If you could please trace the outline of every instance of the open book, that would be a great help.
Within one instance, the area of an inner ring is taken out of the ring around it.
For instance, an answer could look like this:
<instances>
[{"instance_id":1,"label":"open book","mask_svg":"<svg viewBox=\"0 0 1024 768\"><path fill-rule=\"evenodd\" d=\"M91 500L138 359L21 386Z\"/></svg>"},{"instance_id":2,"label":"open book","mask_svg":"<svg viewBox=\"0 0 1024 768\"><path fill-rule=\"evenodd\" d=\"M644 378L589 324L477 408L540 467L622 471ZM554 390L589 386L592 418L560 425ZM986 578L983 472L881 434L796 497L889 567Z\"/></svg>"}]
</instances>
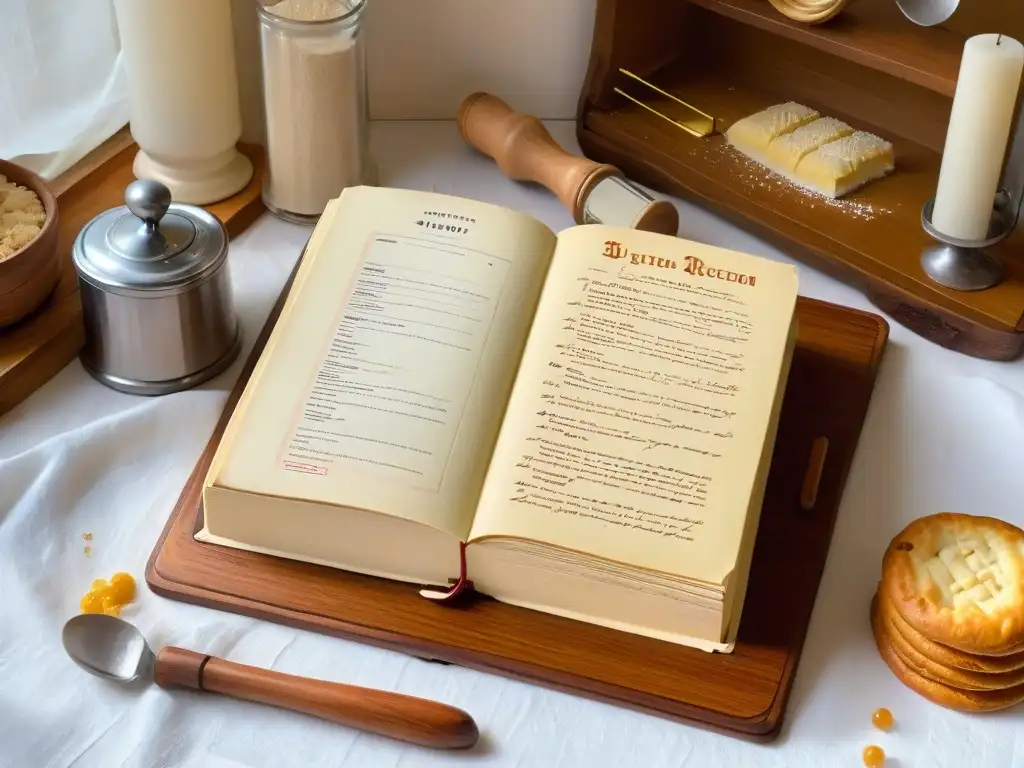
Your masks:
<instances>
[{"instance_id":1,"label":"open book","mask_svg":"<svg viewBox=\"0 0 1024 768\"><path fill-rule=\"evenodd\" d=\"M443 600L467 586L500 601L708 650L730 651L735 640L783 392L795 338L796 270L782 263L658 234L600 225L574 226L557 234L525 214L464 198L407 190L357 186L330 203L316 226L276 324L220 442L203 487L204 521L199 540L421 585L424 595Z\"/></svg>"}]
</instances>

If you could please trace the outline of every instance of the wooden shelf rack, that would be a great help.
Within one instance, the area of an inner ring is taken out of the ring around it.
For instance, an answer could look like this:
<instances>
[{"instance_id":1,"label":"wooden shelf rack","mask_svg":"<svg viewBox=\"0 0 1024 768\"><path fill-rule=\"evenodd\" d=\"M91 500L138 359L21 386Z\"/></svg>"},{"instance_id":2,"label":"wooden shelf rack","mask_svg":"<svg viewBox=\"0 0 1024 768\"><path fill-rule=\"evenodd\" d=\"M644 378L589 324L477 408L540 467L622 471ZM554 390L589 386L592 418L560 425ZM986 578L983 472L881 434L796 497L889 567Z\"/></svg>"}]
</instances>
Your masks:
<instances>
[{"instance_id":1,"label":"wooden shelf rack","mask_svg":"<svg viewBox=\"0 0 1024 768\"><path fill-rule=\"evenodd\" d=\"M690 0L695 4L713 12L904 80L948 96L954 94L965 36L941 27L920 27L907 20L892 1L884 3L853 2L828 24L809 25L789 20L765 0Z\"/></svg>"},{"instance_id":2,"label":"wooden shelf rack","mask_svg":"<svg viewBox=\"0 0 1024 768\"><path fill-rule=\"evenodd\" d=\"M919 27L903 17L891 0L856 0L826 24L808 25L790 21L764 0L598 0L590 61L578 108L577 137L585 155L617 166L642 184L701 204L783 250L859 288L888 316L938 344L975 356L1004 360L1017 358L1024 347L1024 227L994 249L1007 266L1007 276L996 288L970 293L945 289L927 278L920 265L921 250L931 241L920 224L921 208L935 191L963 43L970 34L995 29L1024 40L1024 8L987 9L942 27ZM803 191L732 150L721 133L736 120L772 104L794 100L894 142L897 171L836 202ZM715 116L719 134L695 138L616 92L621 87L670 117L681 108L670 99L638 89L620 70L634 72L659 88Z\"/></svg>"}]
</instances>

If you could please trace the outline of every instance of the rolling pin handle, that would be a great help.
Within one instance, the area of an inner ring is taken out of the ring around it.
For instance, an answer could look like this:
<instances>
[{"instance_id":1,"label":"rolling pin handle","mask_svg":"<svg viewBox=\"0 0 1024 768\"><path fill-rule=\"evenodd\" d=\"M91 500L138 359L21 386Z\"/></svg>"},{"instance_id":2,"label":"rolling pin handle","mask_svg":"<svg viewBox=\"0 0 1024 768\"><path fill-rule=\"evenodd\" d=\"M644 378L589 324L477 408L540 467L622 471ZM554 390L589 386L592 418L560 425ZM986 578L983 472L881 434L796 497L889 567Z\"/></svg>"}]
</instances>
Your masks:
<instances>
[{"instance_id":1,"label":"rolling pin handle","mask_svg":"<svg viewBox=\"0 0 1024 768\"><path fill-rule=\"evenodd\" d=\"M621 175L616 167L569 154L556 142L538 118L514 111L501 99L490 94L478 92L465 97L459 109L458 126L463 139L477 150L494 159L503 173L512 180L535 182L547 187L572 214L577 224L583 223L582 204L587 192L597 181L609 175Z\"/></svg>"}]
</instances>

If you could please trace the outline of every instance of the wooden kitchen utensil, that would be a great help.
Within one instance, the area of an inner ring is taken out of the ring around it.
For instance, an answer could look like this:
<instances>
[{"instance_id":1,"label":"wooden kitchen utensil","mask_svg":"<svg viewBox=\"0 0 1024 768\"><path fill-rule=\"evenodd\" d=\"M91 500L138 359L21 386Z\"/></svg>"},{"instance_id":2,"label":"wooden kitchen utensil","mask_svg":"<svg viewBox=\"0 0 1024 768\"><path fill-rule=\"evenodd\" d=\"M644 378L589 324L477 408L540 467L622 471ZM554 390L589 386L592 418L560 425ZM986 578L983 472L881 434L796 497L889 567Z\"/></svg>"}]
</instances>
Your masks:
<instances>
[{"instance_id":1,"label":"wooden kitchen utensil","mask_svg":"<svg viewBox=\"0 0 1024 768\"><path fill-rule=\"evenodd\" d=\"M163 689L185 688L268 705L303 713L343 725L432 748L458 749L472 747L478 739L478 729L472 717L460 709L438 702L402 694L298 676L250 666L181 648L165 647L154 654L140 631L131 624L115 616L103 614L81 614L68 619L62 631L62 642L66 652L77 665L91 674L119 683L138 681L154 682Z\"/></svg>"},{"instance_id":2,"label":"wooden kitchen utensil","mask_svg":"<svg viewBox=\"0 0 1024 768\"><path fill-rule=\"evenodd\" d=\"M678 212L671 202L652 198L627 180L620 170L613 165L595 162L566 152L553 138L537 117L515 112L502 100L492 95L478 92L467 97L460 107L458 119L459 130L465 140L479 151L495 159L504 174L514 180L537 182L548 188L572 214L576 224L599 223L622 226L672 235L678 235Z\"/></svg>"}]
</instances>

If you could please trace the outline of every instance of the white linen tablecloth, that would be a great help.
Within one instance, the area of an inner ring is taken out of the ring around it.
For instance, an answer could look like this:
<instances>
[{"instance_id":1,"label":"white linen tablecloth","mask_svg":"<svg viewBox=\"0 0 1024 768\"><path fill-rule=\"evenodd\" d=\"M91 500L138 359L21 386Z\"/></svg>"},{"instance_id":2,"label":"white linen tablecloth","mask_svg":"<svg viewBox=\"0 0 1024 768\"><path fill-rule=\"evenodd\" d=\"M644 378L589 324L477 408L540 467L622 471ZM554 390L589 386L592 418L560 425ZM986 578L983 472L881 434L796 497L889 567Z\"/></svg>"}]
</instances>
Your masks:
<instances>
[{"instance_id":1,"label":"white linen tablecloth","mask_svg":"<svg viewBox=\"0 0 1024 768\"><path fill-rule=\"evenodd\" d=\"M265 216L232 243L230 261L236 304L247 337L243 354L229 371L199 389L155 399L119 395L95 382L74 362L0 422L0 767L9 768L316 766L389 768L423 766L704 768L858 766L864 745L882 745L892 767L1024 766L1024 707L991 716L966 716L934 706L902 686L879 659L871 637L867 611L886 543L914 517L944 510L989 514L1024 526L1024 370L1019 363L984 362L941 349L895 324L848 483L782 736L773 745L758 745L465 668L425 663L405 655L164 599L151 593L144 583L144 564L216 421L247 353L311 230ZM430 751L283 711L211 695L146 688L124 689L80 671L63 653L59 633L93 579L129 570L139 582L138 601L123 614L140 628L154 647L171 644L291 673L410 693L451 703L472 713L483 732L479 747L463 754ZM374 123L371 141L383 185L428 189L495 202L533 214L557 230L572 224L570 216L545 189L509 182L491 162L464 146L453 122ZM681 235L786 261L789 257L699 209L681 202ZM859 293L801 265L801 294L871 310ZM879 706L891 707L898 725L890 734L872 729L870 715ZM575 151L572 123L548 124L557 139ZM84 533L92 533L92 555L84 555Z\"/></svg>"}]
</instances>

